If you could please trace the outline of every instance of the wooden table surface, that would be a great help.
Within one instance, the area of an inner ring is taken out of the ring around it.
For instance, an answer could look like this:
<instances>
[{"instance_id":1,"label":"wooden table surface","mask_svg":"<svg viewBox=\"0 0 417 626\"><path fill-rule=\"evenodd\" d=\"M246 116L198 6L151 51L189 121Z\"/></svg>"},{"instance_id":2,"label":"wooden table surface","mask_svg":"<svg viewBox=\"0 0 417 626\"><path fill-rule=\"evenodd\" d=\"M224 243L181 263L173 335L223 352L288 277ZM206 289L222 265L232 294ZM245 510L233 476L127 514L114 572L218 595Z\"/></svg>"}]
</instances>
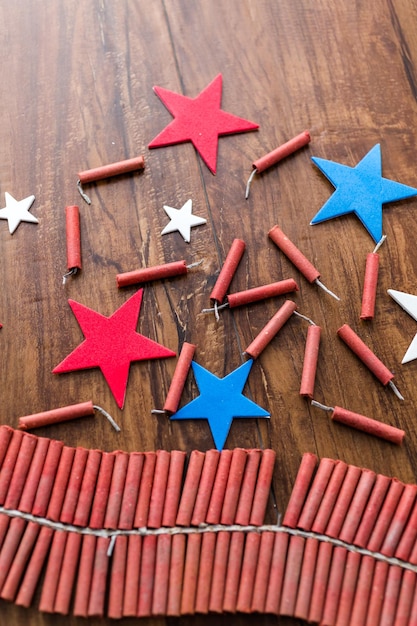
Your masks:
<instances>
[{"instance_id":1,"label":"wooden table surface","mask_svg":"<svg viewBox=\"0 0 417 626\"><path fill-rule=\"evenodd\" d=\"M285 510L303 452L344 460L411 483L417 479L417 361L402 366L401 360L417 329L417 323L386 294L389 288L417 294L417 197L384 205L382 230L388 237L381 250L375 319L365 322L359 319L365 259L375 243L354 214L311 226L310 221L334 190L310 159L313 155L354 167L377 142L381 145L384 177L417 187L416 154L417 130L417 37L415 29L417 3L411 0L361 2L214 0L43 1L20 0L0 6L1 59L0 202L4 208L6 191L19 200L33 194L37 197L30 211L40 224L21 223L14 234L0 221L1 423L16 427L20 416L88 400L106 409L122 427L117 434L102 417L90 418L38 430L35 434L60 439L70 446L129 451L211 449L214 444L206 421L174 421L150 411L163 405L175 366L175 358L131 364L124 409L119 409L99 368L58 375L51 372L84 338L67 301L73 299L108 317L137 291L138 286L116 289L116 273L182 259L202 264L182 276L145 285L137 331L178 352L184 340L197 345L195 361L221 378L243 363L242 352L284 301L283 296L220 314L220 320L202 312L234 237L245 240L246 252L229 290L237 291L294 276L300 288L294 298L300 311L323 327L315 399L331 406L338 405L405 429L407 435L401 447L339 425L298 395L308 323L293 317L255 361L244 393L271 414L269 419L235 419L225 447L272 447L277 454L273 488L278 512ZM190 143L150 150L147 145L173 118L152 90L155 85L195 98L219 72L223 76L222 109L259 124L259 130L219 138L217 173L213 176ZM379 383L338 338L335 331L347 322L394 373L403 401ZM321 272L322 281L341 298L340 303L307 281L268 238L267 232L277 223ZM146 170L89 185L90 207L80 198L76 185L79 171L144 154ZM248 201L244 190L254 160L305 129L311 130L311 145L254 179ZM79 275L61 284L66 265L64 206L80 205L83 267ZM40 614L35 606L25 610L1 601L1 623L65 626L86 623L79 618ZM208 222L192 229L190 244L177 232L160 236L168 221L163 205L179 208L191 198L194 213ZM181 618L181 624L291 625L300 623L290 618L234 615ZM181 406L199 395L191 372L182 395ZM143 624L164 624L164 619L144 620ZM106 622L91 618L91 626Z\"/></svg>"}]
</instances>

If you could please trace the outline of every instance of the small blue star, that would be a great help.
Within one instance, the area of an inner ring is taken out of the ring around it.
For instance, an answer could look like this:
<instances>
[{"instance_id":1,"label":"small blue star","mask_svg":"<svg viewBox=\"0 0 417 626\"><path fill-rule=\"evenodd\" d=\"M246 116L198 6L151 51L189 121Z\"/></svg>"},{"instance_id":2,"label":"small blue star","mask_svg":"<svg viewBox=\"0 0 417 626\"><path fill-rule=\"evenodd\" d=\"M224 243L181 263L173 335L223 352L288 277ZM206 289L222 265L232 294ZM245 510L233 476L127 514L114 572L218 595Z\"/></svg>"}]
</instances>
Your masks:
<instances>
[{"instance_id":1,"label":"small blue star","mask_svg":"<svg viewBox=\"0 0 417 626\"><path fill-rule=\"evenodd\" d=\"M193 361L192 365L195 378L201 395L193 400L171 416L171 420L194 419L207 419L217 449L222 451L234 418L259 417L270 417L267 412L242 394L243 390L254 360L249 360L222 379L221 379Z\"/></svg>"},{"instance_id":2,"label":"small blue star","mask_svg":"<svg viewBox=\"0 0 417 626\"><path fill-rule=\"evenodd\" d=\"M313 161L335 187L337 189L310 222L314 224L336 217L350 213L354 213L360 220L373 238L376 243L382 239L382 205L388 203L417 195L417 189L402 184L382 177L381 148L377 143L354 168L320 158L312 157Z\"/></svg>"}]
</instances>

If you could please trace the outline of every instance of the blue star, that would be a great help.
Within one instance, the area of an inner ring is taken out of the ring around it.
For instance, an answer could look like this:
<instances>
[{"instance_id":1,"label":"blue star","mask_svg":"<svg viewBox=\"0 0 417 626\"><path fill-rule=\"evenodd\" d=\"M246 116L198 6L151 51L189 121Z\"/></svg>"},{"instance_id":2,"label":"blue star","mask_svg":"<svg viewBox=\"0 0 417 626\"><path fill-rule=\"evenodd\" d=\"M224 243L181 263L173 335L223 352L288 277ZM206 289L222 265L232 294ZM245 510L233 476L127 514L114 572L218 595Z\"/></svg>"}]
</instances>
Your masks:
<instances>
[{"instance_id":1,"label":"blue star","mask_svg":"<svg viewBox=\"0 0 417 626\"><path fill-rule=\"evenodd\" d=\"M332 218L350 213L354 213L361 221L376 243L382 239L382 204L388 203L417 195L417 189L402 184L382 177L381 150L377 143L368 153L354 168L320 158L312 157L313 161L337 189L311 221L312 225Z\"/></svg>"},{"instance_id":2,"label":"blue star","mask_svg":"<svg viewBox=\"0 0 417 626\"><path fill-rule=\"evenodd\" d=\"M192 365L195 378L201 395L193 400L171 416L171 420L194 419L207 419L217 449L221 450L224 445L234 418L255 417L269 417L269 413L243 395L242 392L254 360L249 360L229 374L225 378L221 379L193 361Z\"/></svg>"}]
</instances>

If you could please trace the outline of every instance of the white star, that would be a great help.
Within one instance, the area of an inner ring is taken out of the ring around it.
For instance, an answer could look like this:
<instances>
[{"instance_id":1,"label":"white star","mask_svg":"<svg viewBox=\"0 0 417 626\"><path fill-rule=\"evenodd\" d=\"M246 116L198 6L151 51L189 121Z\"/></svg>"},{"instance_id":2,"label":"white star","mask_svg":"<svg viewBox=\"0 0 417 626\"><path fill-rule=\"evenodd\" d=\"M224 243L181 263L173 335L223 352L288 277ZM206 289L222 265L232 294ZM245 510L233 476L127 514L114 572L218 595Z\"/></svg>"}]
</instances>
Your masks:
<instances>
[{"instance_id":1,"label":"white star","mask_svg":"<svg viewBox=\"0 0 417 626\"><path fill-rule=\"evenodd\" d=\"M10 234L14 233L21 221L33 223L38 223L38 219L28 212L35 199L34 194L20 201L15 200L8 192L5 192L6 207L1 209L0 210L0 219L7 219Z\"/></svg>"},{"instance_id":2,"label":"white star","mask_svg":"<svg viewBox=\"0 0 417 626\"><path fill-rule=\"evenodd\" d=\"M417 295L413 295L407 293L389 289L388 294L415 320L417 321ZM411 361L417 358L417 334L416 334L405 354L402 361L403 364Z\"/></svg>"},{"instance_id":3,"label":"white star","mask_svg":"<svg viewBox=\"0 0 417 626\"><path fill-rule=\"evenodd\" d=\"M186 242L189 243L191 234L191 227L205 224L207 220L192 214L192 200L190 199L179 209L164 205L163 208L171 220L163 230L162 229L161 235L167 234L178 230Z\"/></svg>"}]
</instances>

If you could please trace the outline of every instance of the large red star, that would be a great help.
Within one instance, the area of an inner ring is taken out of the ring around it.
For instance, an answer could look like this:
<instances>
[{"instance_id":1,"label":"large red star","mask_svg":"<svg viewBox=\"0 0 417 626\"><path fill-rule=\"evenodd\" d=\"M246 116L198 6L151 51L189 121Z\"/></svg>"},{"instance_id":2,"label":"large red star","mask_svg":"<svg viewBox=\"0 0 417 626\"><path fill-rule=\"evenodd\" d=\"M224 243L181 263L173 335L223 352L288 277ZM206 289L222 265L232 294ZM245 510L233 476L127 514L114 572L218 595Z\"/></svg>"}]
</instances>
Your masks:
<instances>
[{"instance_id":1,"label":"large red star","mask_svg":"<svg viewBox=\"0 0 417 626\"><path fill-rule=\"evenodd\" d=\"M184 142L191 141L202 158L214 175L216 171L217 154L218 136L258 129L259 125L221 110L222 75L220 73L197 97L191 98L160 87L154 87L154 90L174 118L163 131L152 140L148 147L152 148L161 147Z\"/></svg>"},{"instance_id":2,"label":"large red star","mask_svg":"<svg viewBox=\"0 0 417 626\"><path fill-rule=\"evenodd\" d=\"M58 365L53 369L53 373L62 373L77 370L99 367L105 378L119 407L123 408L125 397L130 365L132 361L170 357L176 353L135 331L142 302L143 288L136 293L109 317L103 315L73 300L68 301L86 339Z\"/></svg>"}]
</instances>

